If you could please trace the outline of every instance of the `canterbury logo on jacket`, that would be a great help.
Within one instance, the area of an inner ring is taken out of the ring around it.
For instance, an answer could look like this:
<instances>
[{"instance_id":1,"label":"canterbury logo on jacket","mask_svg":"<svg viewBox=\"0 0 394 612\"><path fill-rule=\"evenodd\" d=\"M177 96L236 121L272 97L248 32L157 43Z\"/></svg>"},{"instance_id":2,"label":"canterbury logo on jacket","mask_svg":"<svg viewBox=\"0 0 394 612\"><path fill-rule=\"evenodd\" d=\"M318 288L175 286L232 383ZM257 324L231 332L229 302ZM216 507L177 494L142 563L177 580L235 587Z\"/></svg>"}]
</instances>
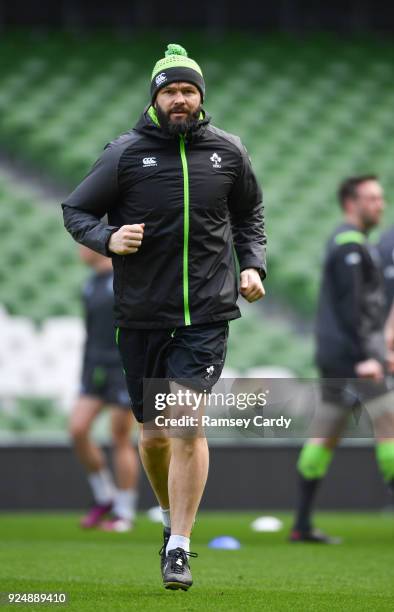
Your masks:
<instances>
[{"instance_id":1,"label":"canterbury logo on jacket","mask_svg":"<svg viewBox=\"0 0 394 612\"><path fill-rule=\"evenodd\" d=\"M65 226L75 240L101 253L112 256L114 270L115 324L120 327L139 328L168 328L236 319L241 315L236 304L238 294L238 283L233 246L241 269L256 267L265 278L265 238L261 192L252 169L248 155L239 138L211 126L205 114L192 138L168 136L158 125L154 110L150 107L142 116L135 128L108 144L89 174L62 204ZM137 253L123 256L108 253L107 247L110 235L124 224L145 223L144 238ZM108 224L101 220L108 213Z\"/></svg>"}]
</instances>

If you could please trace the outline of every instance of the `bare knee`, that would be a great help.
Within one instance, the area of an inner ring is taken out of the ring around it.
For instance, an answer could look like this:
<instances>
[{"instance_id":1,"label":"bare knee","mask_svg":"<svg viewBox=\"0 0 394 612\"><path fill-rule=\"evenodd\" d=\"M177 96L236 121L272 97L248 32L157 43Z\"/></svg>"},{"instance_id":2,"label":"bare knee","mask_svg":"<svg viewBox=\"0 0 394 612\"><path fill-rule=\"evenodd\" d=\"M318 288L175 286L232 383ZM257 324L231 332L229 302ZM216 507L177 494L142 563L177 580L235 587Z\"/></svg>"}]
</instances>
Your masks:
<instances>
[{"instance_id":1,"label":"bare knee","mask_svg":"<svg viewBox=\"0 0 394 612\"><path fill-rule=\"evenodd\" d=\"M115 446L121 447L130 444L130 439L132 422L127 418L123 418L123 415L119 415L113 414L112 419L111 427L112 439Z\"/></svg>"},{"instance_id":2,"label":"bare knee","mask_svg":"<svg viewBox=\"0 0 394 612\"><path fill-rule=\"evenodd\" d=\"M74 444L81 444L85 443L88 439L89 435L89 427L85 423L76 421L75 422L71 421L69 428L69 432Z\"/></svg>"},{"instance_id":3,"label":"bare knee","mask_svg":"<svg viewBox=\"0 0 394 612\"><path fill-rule=\"evenodd\" d=\"M134 421L132 416L131 411L115 407L111 409L111 430L113 443L118 448L122 448L130 446L130 436Z\"/></svg>"},{"instance_id":4,"label":"bare knee","mask_svg":"<svg viewBox=\"0 0 394 612\"><path fill-rule=\"evenodd\" d=\"M69 424L69 432L72 439L75 444L82 444L88 441L91 426L101 409L102 405L101 401L94 398L80 397L73 409Z\"/></svg>"},{"instance_id":5,"label":"bare knee","mask_svg":"<svg viewBox=\"0 0 394 612\"><path fill-rule=\"evenodd\" d=\"M147 452L158 452L158 453L167 451L170 447L170 442L168 438L163 436L154 437L152 436L141 435L141 437L139 441L139 445L141 450Z\"/></svg>"}]
</instances>

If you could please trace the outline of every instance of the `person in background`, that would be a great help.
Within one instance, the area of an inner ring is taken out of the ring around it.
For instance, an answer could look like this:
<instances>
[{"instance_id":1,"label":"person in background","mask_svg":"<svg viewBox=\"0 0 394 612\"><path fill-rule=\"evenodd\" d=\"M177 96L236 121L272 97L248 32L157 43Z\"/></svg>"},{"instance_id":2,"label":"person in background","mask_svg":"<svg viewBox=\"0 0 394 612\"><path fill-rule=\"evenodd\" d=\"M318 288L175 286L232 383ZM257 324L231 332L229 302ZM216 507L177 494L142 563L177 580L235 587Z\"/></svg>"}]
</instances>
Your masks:
<instances>
[{"instance_id":1,"label":"person in background","mask_svg":"<svg viewBox=\"0 0 394 612\"><path fill-rule=\"evenodd\" d=\"M130 402L119 353L115 340L115 333L113 319L113 274L111 260L84 246L80 246L80 255L82 260L93 269L93 273L86 282L83 293L86 327L86 339L84 351L80 393L73 409L70 421L70 432L76 455L86 471L94 500L94 504L89 512L81 521L81 527L86 528L98 527L107 531L125 532L132 528L136 510L138 473L139 467L137 454L130 440L134 419L130 406ZM116 478L116 487L107 465L106 459L102 451L93 441L90 434L93 423L105 406L110 410L113 447L113 459Z\"/></svg>"},{"instance_id":2,"label":"person in background","mask_svg":"<svg viewBox=\"0 0 394 612\"><path fill-rule=\"evenodd\" d=\"M343 219L328 241L323 271L317 319L316 334L317 353L316 360L321 376L321 392L322 400L321 413L316 423L316 434L304 444L297 463L299 475L299 501L294 524L289 539L293 542L337 543L338 539L332 538L313 528L311 518L316 492L327 472L335 449L342 436L352 410L365 407L373 423L376 442L376 454L378 466L389 489L394 490L394 422L393 415L394 395L390 388L390 378L388 374L393 364L392 354L387 350L384 337L385 312L385 300L383 282L377 255L367 240L368 233L379 224L384 207L383 189L376 175L366 175L347 178L340 184L338 193Z\"/></svg>"},{"instance_id":3,"label":"person in background","mask_svg":"<svg viewBox=\"0 0 394 612\"><path fill-rule=\"evenodd\" d=\"M382 233L376 247L379 254L381 271L383 276L386 301L386 309L387 317L385 327L385 337L387 349L394 352L394 225L393 225Z\"/></svg>"},{"instance_id":4,"label":"person in background","mask_svg":"<svg viewBox=\"0 0 394 612\"><path fill-rule=\"evenodd\" d=\"M382 233L376 246L380 259L380 264L383 276L386 299L386 309L388 313L394 300L394 225L393 225Z\"/></svg>"}]
</instances>

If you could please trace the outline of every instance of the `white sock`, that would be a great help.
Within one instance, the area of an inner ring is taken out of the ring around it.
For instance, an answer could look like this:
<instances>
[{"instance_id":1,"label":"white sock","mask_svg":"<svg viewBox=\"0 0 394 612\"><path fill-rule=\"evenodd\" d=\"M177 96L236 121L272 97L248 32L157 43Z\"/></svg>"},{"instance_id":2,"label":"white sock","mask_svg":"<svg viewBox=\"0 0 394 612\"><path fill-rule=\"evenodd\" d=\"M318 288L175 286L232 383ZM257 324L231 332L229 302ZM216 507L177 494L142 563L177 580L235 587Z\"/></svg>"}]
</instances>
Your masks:
<instances>
[{"instance_id":1,"label":"white sock","mask_svg":"<svg viewBox=\"0 0 394 612\"><path fill-rule=\"evenodd\" d=\"M170 515L170 509L164 509L161 507L160 507L162 515L162 519L163 525L165 528L169 529L171 528Z\"/></svg>"},{"instance_id":2,"label":"white sock","mask_svg":"<svg viewBox=\"0 0 394 612\"><path fill-rule=\"evenodd\" d=\"M134 519L136 511L137 496L137 492L133 489L117 489L115 496L114 504L112 511L117 517L131 521Z\"/></svg>"},{"instance_id":3,"label":"white sock","mask_svg":"<svg viewBox=\"0 0 394 612\"><path fill-rule=\"evenodd\" d=\"M100 505L106 505L112 502L114 498L114 486L112 477L108 469L104 468L104 469L88 474L88 480L91 487L94 498L96 503Z\"/></svg>"},{"instance_id":4,"label":"white sock","mask_svg":"<svg viewBox=\"0 0 394 612\"><path fill-rule=\"evenodd\" d=\"M169 551L175 549L179 547L188 552L190 551L190 538L185 537L180 535L171 535L168 542L166 549L166 555L167 555Z\"/></svg>"}]
</instances>

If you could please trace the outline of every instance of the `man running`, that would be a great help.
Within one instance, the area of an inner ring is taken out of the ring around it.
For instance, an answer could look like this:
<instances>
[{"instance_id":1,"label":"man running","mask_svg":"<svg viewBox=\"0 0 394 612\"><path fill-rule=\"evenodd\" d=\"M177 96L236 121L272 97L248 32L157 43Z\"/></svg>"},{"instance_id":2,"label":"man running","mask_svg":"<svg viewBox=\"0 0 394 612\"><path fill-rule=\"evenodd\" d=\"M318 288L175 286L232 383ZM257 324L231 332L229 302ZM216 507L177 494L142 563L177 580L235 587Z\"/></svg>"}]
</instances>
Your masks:
<instances>
[{"instance_id":1,"label":"man running","mask_svg":"<svg viewBox=\"0 0 394 612\"><path fill-rule=\"evenodd\" d=\"M240 292L250 303L264 296L262 281L265 276L265 238L261 194L247 153L239 138L211 125L209 116L202 108L206 85L200 67L180 45L169 45L165 56L154 65L150 85L150 102L135 127L108 145L90 173L63 204L65 226L76 240L101 253L112 256L114 269L115 317L117 336L134 413L140 423L150 423L155 415L151 401L143 403L143 379L189 380L191 389L210 391L219 378L224 364L229 321L241 316L237 306L238 282L234 246L240 270ZM144 427L140 436L140 457L163 512L164 538L161 561L163 583L166 588L187 590L193 584L188 561L191 531L208 475L208 445L203 435L169 437ZM108 223L99 220L108 213Z\"/></svg>"}]
</instances>

